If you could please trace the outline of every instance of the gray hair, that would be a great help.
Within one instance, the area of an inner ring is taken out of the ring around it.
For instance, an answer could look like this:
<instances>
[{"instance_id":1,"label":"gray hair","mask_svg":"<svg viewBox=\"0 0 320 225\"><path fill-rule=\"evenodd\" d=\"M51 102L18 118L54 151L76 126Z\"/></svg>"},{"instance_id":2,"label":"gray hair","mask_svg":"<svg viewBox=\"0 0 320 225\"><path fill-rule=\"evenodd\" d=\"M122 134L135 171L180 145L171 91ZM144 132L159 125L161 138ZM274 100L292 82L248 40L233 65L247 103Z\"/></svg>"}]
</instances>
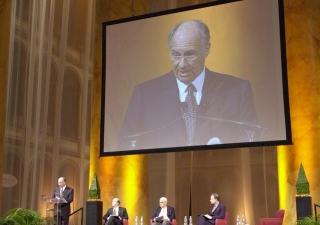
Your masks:
<instances>
[{"instance_id":1,"label":"gray hair","mask_svg":"<svg viewBox=\"0 0 320 225\"><path fill-rule=\"evenodd\" d=\"M194 20L190 20L182 21L175 25L172 29L168 37L168 44L170 49L171 47L171 41L173 36L180 26L186 23L192 22L195 23L195 24L198 29L200 36L201 36L202 48L205 48L210 42L210 33L209 29L205 23L204 23L200 20L192 19Z\"/></svg>"},{"instance_id":2,"label":"gray hair","mask_svg":"<svg viewBox=\"0 0 320 225\"><path fill-rule=\"evenodd\" d=\"M67 180L63 177L58 178L58 181L62 179L65 183L66 181Z\"/></svg>"},{"instance_id":3,"label":"gray hair","mask_svg":"<svg viewBox=\"0 0 320 225\"><path fill-rule=\"evenodd\" d=\"M166 197L162 197L161 196L160 201L162 201L167 203L167 198Z\"/></svg>"}]
</instances>

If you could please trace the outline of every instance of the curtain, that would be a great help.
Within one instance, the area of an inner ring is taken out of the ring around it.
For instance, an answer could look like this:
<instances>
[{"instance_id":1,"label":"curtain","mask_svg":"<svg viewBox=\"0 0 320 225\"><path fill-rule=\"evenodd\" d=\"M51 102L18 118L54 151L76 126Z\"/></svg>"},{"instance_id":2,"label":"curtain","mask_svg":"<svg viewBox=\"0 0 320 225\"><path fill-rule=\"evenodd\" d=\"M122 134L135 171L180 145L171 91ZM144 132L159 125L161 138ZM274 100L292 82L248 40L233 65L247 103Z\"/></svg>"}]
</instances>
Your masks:
<instances>
[{"instance_id":1,"label":"curtain","mask_svg":"<svg viewBox=\"0 0 320 225\"><path fill-rule=\"evenodd\" d=\"M5 135L5 146L3 172L8 181L2 192L2 214L15 207L23 207L40 211L43 216L50 216L46 208L51 206L44 201L51 196L58 179L61 175L67 179L67 185L75 189L74 201L71 206L73 211L84 206L87 196L89 165L89 157L92 77L95 1L87 0L82 1L72 0L13 0L12 5L10 41L10 48L8 82L7 113ZM78 225L79 217L75 216L71 219Z\"/></svg>"}]
</instances>

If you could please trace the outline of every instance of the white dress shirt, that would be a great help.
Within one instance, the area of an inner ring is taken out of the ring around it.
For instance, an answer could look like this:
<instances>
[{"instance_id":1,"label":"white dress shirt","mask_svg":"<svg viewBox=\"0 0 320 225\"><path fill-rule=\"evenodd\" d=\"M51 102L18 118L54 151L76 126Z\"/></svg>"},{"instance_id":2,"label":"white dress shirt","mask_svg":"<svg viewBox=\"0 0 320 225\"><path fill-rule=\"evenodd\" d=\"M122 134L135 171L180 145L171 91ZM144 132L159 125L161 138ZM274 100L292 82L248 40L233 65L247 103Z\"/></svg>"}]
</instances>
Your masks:
<instances>
[{"instance_id":1,"label":"white dress shirt","mask_svg":"<svg viewBox=\"0 0 320 225\"><path fill-rule=\"evenodd\" d=\"M204 82L205 76L205 68L204 68L200 75L193 81L192 82L192 83L195 87L197 91L195 95L198 106L199 105L201 100L202 94L202 90ZM179 92L180 102L185 102L187 94L188 94L187 89L188 85L181 82L180 80L176 79L178 84Z\"/></svg>"},{"instance_id":2,"label":"white dress shirt","mask_svg":"<svg viewBox=\"0 0 320 225\"><path fill-rule=\"evenodd\" d=\"M163 208L162 208L160 212L159 217L163 216L164 219L168 219L169 221L169 219L167 215L167 207Z\"/></svg>"}]
</instances>

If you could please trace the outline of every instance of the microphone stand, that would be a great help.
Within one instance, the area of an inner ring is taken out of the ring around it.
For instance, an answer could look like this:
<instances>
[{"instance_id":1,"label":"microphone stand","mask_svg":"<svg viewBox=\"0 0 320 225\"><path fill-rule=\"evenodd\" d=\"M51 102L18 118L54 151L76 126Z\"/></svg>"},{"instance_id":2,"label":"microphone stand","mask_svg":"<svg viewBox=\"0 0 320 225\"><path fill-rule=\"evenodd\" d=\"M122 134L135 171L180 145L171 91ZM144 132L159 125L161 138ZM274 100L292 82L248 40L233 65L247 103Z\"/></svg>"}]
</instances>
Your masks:
<instances>
[{"instance_id":1,"label":"microphone stand","mask_svg":"<svg viewBox=\"0 0 320 225\"><path fill-rule=\"evenodd\" d=\"M197 118L209 120L216 121L225 122L242 125L246 126L251 127L257 128L260 132L259 142L260 141L261 141L267 129L267 127L252 123L248 122L243 122L231 120L218 118L209 117L201 116L194 116L190 115L186 112L182 113L184 114L183 117L187 116ZM248 137L249 142L253 142L254 138L253 137L255 132L254 131L245 129L246 133Z\"/></svg>"},{"instance_id":2,"label":"microphone stand","mask_svg":"<svg viewBox=\"0 0 320 225\"><path fill-rule=\"evenodd\" d=\"M49 217L49 214L48 214L50 210L51 210L49 206L50 202L50 198L49 197L45 197L44 193L43 195L42 193L40 196L41 203L46 204L46 217Z\"/></svg>"},{"instance_id":3,"label":"microphone stand","mask_svg":"<svg viewBox=\"0 0 320 225\"><path fill-rule=\"evenodd\" d=\"M158 131L159 131L166 128L167 127L175 123L180 120L183 116L180 116L180 117L167 124L166 125L154 130L151 130L142 132L127 136L126 138L129 139L135 138L148 134ZM132 140L131 141L131 150L134 150L136 146L137 140L138 139L134 139Z\"/></svg>"}]
</instances>

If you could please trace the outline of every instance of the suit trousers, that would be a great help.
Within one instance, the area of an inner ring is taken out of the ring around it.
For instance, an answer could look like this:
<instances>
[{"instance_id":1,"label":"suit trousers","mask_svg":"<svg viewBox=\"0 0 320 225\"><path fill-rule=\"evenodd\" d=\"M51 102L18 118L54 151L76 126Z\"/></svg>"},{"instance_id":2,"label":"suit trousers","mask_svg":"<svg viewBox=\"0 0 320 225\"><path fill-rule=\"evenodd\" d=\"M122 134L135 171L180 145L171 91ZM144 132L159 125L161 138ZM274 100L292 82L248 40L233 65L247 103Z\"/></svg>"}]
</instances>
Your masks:
<instances>
[{"instance_id":1,"label":"suit trousers","mask_svg":"<svg viewBox=\"0 0 320 225\"><path fill-rule=\"evenodd\" d=\"M155 221L151 224L154 225L171 225L171 222L169 221L165 221L159 222Z\"/></svg>"},{"instance_id":2,"label":"suit trousers","mask_svg":"<svg viewBox=\"0 0 320 225\"><path fill-rule=\"evenodd\" d=\"M110 217L109 218L106 222L105 225L122 225L123 224L121 220L117 217L112 216Z\"/></svg>"},{"instance_id":3,"label":"suit trousers","mask_svg":"<svg viewBox=\"0 0 320 225\"><path fill-rule=\"evenodd\" d=\"M69 223L69 221L70 209L66 209L63 207L61 207L61 218L60 216L61 225L68 225ZM54 209L54 224L58 225L57 212L56 214L57 210L57 204L55 204Z\"/></svg>"},{"instance_id":4,"label":"suit trousers","mask_svg":"<svg viewBox=\"0 0 320 225\"><path fill-rule=\"evenodd\" d=\"M198 220L198 224L196 225L214 225L215 224L215 220L209 220L202 216L199 216Z\"/></svg>"}]
</instances>

